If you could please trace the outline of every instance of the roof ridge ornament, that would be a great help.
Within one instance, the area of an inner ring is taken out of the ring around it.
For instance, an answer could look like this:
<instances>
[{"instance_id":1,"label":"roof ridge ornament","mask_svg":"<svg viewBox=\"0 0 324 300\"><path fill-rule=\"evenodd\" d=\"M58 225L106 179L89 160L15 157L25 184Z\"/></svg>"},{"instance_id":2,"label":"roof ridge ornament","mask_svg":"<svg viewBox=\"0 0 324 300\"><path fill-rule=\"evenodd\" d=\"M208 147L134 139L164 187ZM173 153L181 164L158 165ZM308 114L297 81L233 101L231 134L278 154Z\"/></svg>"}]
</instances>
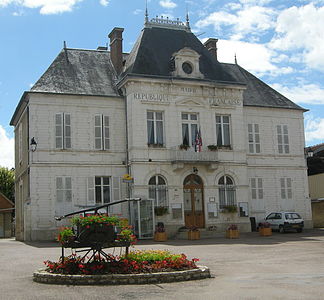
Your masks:
<instances>
[{"instance_id":1,"label":"roof ridge ornament","mask_svg":"<svg viewBox=\"0 0 324 300\"><path fill-rule=\"evenodd\" d=\"M170 20L169 17L164 18L163 15L160 17L156 16L156 17L149 20L147 11L146 9L145 18L145 27L147 28L156 27L174 29L179 30L192 31L190 30L189 21L189 17L187 13L186 19L186 23L183 22L179 20L179 17L175 20Z\"/></svg>"},{"instance_id":2,"label":"roof ridge ornament","mask_svg":"<svg viewBox=\"0 0 324 300\"><path fill-rule=\"evenodd\" d=\"M149 21L148 17L148 13L147 0L146 0L145 4L146 2L145 16L145 24L144 22L145 26Z\"/></svg>"}]
</instances>

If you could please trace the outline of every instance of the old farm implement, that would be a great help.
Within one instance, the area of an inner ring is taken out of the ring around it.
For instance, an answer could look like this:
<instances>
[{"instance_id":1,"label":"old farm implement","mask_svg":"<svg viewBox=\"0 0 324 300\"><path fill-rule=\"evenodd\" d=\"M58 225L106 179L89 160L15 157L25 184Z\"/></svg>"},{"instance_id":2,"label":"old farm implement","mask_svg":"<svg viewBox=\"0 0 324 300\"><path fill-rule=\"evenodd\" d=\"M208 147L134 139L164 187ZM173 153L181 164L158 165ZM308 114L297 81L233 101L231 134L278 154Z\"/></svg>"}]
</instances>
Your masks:
<instances>
[{"instance_id":1,"label":"old farm implement","mask_svg":"<svg viewBox=\"0 0 324 300\"><path fill-rule=\"evenodd\" d=\"M59 221L68 217L72 217L73 224L74 226L68 230L69 236L60 241L62 249L61 256L62 260L64 260L65 254L65 248L70 248L76 252L84 252L83 259L87 259L88 261L92 261L103 258L109 259L109 255L103 250L106 248L125 247L125 252L127 256L133 237L131 230L125 227L125 219L121 219L113 216L109 217L107 213L108 211L108 207L126 202L135 201L140 201L140 198L131 198L81 210L58 217L54 218ZM106 213L101 213L104 209Z\"/></svg>"}]
</instances>

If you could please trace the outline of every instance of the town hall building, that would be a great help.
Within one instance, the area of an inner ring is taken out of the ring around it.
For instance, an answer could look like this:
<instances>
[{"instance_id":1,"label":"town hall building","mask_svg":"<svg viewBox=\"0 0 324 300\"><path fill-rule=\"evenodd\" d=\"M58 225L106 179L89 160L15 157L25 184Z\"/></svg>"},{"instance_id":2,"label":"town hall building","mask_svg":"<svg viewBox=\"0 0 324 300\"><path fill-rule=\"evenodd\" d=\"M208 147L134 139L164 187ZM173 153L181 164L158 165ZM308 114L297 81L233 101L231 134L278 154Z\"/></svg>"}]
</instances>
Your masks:
<instances>
[{"instance_id":1,"label":"town hall building","mask_svg":"<svg viewBox=\"0 0 324 300\"><path fill-rule=\"evenodd\" d=\"M16 211L16 237L20 240L49 240L54 238L60 223L54 218L84 208L96 206L130 197L141 197L141 201L112 207L109 213L128 217L140 238L151 238L156 223L163 222L169 237L177 238L180 228L198 227L203 231L223 232L231 224L237 224L241 232L251 231L251 217L260 222L271 211L296 211L304 218L306 229L312 226L311 206L309 198L304 147L303 109L273 89L239 65L219 62L217 56L217 39L210 38L203 44L190 30L189 21L185 22L156 18L149 20L146 15L144 27L130 53L122 52L122 28L114 28L109 35L111 48L100 47L96 50L72 49L64 47L46 71L29 91L24 93L10 122L15 128Z\"/></svg>"}]
</instances>

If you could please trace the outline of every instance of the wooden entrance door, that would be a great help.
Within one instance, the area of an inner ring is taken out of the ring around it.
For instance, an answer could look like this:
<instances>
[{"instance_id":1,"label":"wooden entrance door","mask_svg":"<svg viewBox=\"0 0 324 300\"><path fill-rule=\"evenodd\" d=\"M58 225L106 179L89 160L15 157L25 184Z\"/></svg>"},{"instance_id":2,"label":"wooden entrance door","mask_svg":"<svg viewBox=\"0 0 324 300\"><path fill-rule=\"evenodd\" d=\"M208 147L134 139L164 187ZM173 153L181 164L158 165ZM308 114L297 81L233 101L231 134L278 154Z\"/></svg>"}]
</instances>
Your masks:
<instances>
[{"instance_id":1,"label":"wooden entrance door","mask_svg":"<svg viewBox=\"0 0 324 300\"><path fill-rule=\"evenodd\" d=\"M203 183L201 179L198 175L192 174L185 178L184 183L183 189L184 195L184 205L185 223L186 227L197 226L195 227L203 228L205 225L204 209L203 192Z\"/></svg>"}]
</instances>

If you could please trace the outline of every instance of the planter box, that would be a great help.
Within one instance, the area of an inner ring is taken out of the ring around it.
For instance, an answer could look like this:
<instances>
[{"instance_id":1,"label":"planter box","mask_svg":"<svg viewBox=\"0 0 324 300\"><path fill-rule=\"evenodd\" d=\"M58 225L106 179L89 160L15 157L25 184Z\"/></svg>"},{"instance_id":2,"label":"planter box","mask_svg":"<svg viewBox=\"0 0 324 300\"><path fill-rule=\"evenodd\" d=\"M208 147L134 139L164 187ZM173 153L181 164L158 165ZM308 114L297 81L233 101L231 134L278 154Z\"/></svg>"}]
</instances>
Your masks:
<instances>
[{"instance_id":1,"label":"planter box","mask_svg":"<svg viewBox=\"0 0 324 300\"><path fill-rule=\"evenodd\" d=\"M272 234L272 229L270 228L259 228L259 235L262 236L271 236Z\"/></svg>"},{"instance_id":2,"label":"planter box","mask_svg":"<svg viewBox=\"0 0 324 300\"><path fill-rule=\"evenodd\" d=\"M161 242L167 241L167 236L166 232L156 232L154 235L154 241Z\"/></svg>"},{"instance_id":3,"label":"planter box","mask_svg":"<svg viewBox=\"0 0 324 300\"><path fill-rule=\"evenodd\" d=\"M188 231L188 240L196 240L200 239L200 231Z\"/></svg>"},{"instance_id":4,"label":"planter box","mask_svg":"<svg viewBox=\"0 0 324 300\"><path fill-rule=\"evenodd\" d=\"M239 230L226 230L226 238L233 239L239 238Z\"/></svg>"}]
</instances>

